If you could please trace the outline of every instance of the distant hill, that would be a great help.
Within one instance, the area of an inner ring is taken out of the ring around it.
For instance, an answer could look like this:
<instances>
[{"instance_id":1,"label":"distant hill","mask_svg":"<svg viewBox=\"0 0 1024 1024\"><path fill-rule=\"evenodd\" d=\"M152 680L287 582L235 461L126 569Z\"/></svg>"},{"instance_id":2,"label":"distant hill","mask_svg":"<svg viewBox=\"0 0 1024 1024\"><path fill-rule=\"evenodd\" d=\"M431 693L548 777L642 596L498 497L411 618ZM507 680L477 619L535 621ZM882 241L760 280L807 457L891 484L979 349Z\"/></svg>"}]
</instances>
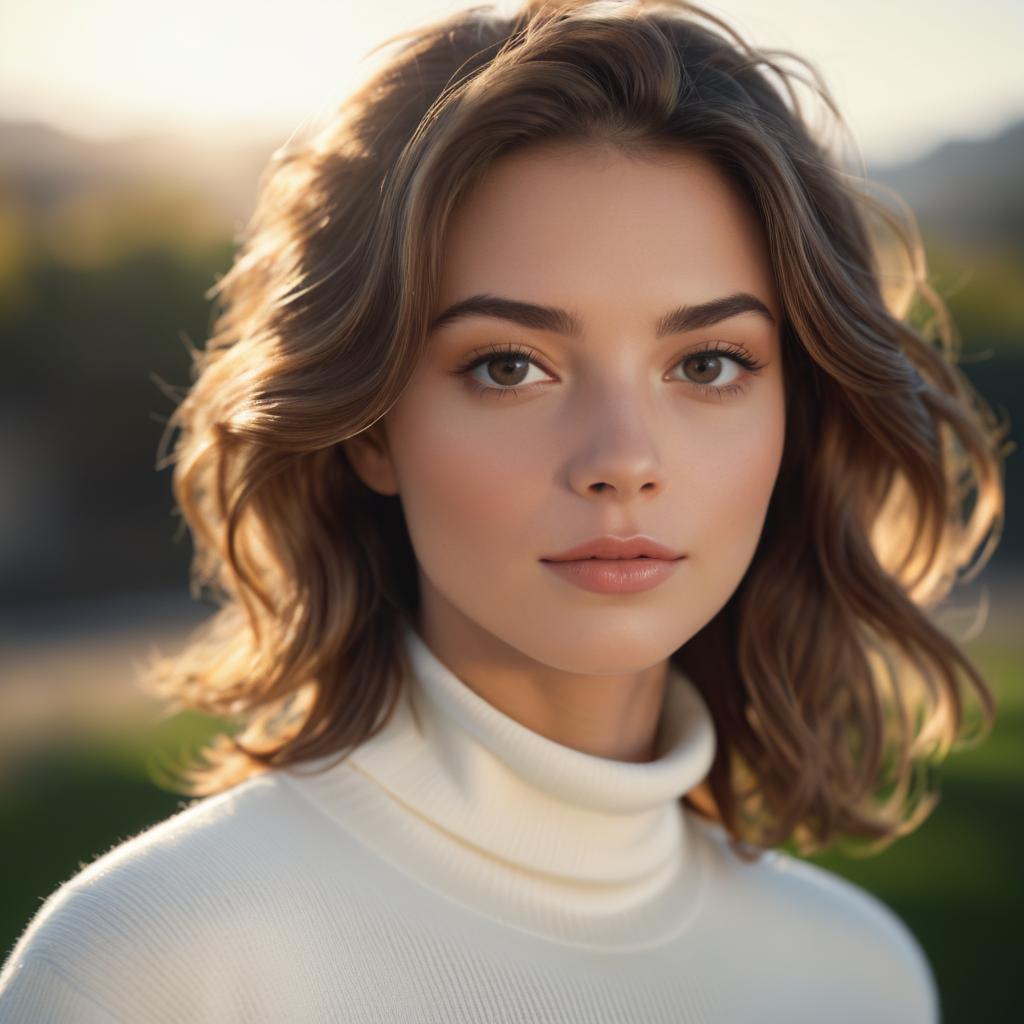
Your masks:
<instances>
[{"instance_id":1,"label":"distant hill","mask_svg":"<svg viewBox=\"0 0 1024 1024\"><path fill-rule=\"evenodd\" d=\"M247 144L219 143L159 134L106 141L85 140L41 123L0 121L0 185L37 213L77 192L153 182L188 187L205 200L229 233L250 216L256 199L259 175L282 138ZM919 159L901 164L867 166L869 176L898 191L913 209L922 227L957 244L1024 247L1024 122L1019 120L988 140L950 140Z\"/></svg>"},{"instance_id":2,"label":"distant hill","mask_svg":"<svg viewBox=\"0 0 1024 1024\"><path fill-rule=\"evenodd\" d=\"M951 140L918 159L906 163L868 168L869 176L896 190L909 203L922 227L954 244L976 248L997 248L1024 254L1024 121L1019 120L986 140Z\"/></svg>"},{"instance_id":3,"label":"distant hill","mask_svg":"<svg viewBox=\"0 0 1024 1024\"><path fill-rule=\"evenodd\" d=\"M224 223L227 234L250 216L256 199L259 174L282 139L248 144L210 142L164 134L128 137L114 140L93 140L75 136L42 123L0 121L0 187L34 214L39 214L78 193L129 186L172 185L194 191Z\"/></svg>"}]
</instances>

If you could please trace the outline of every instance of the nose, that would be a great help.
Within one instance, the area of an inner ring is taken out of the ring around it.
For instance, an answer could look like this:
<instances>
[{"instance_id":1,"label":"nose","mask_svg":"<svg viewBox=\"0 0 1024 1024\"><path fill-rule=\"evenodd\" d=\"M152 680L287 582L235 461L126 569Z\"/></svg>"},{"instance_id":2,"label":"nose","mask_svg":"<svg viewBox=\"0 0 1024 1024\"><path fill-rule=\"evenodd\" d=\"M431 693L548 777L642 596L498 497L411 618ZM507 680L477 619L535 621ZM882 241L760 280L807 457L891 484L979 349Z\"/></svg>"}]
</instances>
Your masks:
<instances>
[{"instance_id":1,"label":"nose","mask_svg":"<svg viewBox=\"0 0 1024 1024\"><path fill-rule=\"evenodd\" d=\"M641 403L619 400L613 402L605 401L598 404L593 413L580 423L582 441L571 460L568 472L570 485L575 492L586 497L602 494L627 502L639 494L656 495L664 487L664 472L651 410L643 408Z\"/></svg>"}]
</instances>

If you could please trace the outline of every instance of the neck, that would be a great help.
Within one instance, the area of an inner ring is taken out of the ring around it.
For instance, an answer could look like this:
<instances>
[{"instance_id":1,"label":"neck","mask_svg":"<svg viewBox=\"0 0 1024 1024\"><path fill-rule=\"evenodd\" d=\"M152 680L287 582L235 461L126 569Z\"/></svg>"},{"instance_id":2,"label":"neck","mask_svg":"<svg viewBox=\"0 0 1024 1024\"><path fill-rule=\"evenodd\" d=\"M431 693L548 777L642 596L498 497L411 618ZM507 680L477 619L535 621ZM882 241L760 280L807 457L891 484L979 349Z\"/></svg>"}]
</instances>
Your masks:
<instances>
[{"instance_id":1,"label":"neck","mask_svg":"<svg viewBox=\"0 0 1024 1024\"><path fill-rule=\"evenodd\" d=\"M561 745L596 757L634 763L645 763L654 760L669 668L667 659L637 671L591 673L568 670L536 661L465 617L441 600L424 602L421 621L413 628L426 645L467 687L492 706L535 733Z\"/></svg>"},{"instance_id":2,"label":"neck","mask_svg":"<svg viewBox=\"0 0 1024 1024\"><path fill-rule=\"evenodd\" d=\"M704 877L693 824L680 799L703 780L714 758L715 736L709 711L694 686L673 664L668 669L654 760L634 762L602 757L560 744L506 714L468 686L409 625L403 635L411 669L407 686L384 727L325 773L304 778L299 784L346 828L357 832L382 858L473 909L551 938L587 945L618 946L657 941L686 923Z\"/></svg>"}]
</instances>

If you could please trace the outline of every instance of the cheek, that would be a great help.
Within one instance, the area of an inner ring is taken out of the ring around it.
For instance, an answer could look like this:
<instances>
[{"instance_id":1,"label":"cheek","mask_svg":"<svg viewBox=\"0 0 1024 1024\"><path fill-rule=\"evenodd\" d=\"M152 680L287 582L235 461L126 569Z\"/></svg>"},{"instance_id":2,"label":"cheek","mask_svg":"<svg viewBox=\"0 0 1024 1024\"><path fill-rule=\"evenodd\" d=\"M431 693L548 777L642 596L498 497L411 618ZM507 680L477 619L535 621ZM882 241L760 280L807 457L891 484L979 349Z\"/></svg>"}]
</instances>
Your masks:
<instances>
[{"instance_id":1,"label":"cheek","mask_svg":"<svg viewBox=\"0 0 1024 1024\"><path fill-rule=\"evenodd\" d=\"M410 537L425 568L435 555L458 554L471 558L495 559L503 551L516 551L544 497L544 469L538 465L538 446L524 444L520 435L509 428L514 417L463 415L459 404L428 400L408 405L396 419L392 444Z\"/></svg>"},{"instance_id":2,"label":"cheek","mask_svg":"<svg viewBox=\"0 0 1024 1024\"><path fill-rule=\"evenodd\" d=\"M707 551L717 551L724 567L726 561L734 568L745 569L756 548L780 466L784 442L784 416L781 402L773 404L766 413L742 422L716 445L701 450L701 478L706 481L701 517Z\"/></svg>"}]
</instances>

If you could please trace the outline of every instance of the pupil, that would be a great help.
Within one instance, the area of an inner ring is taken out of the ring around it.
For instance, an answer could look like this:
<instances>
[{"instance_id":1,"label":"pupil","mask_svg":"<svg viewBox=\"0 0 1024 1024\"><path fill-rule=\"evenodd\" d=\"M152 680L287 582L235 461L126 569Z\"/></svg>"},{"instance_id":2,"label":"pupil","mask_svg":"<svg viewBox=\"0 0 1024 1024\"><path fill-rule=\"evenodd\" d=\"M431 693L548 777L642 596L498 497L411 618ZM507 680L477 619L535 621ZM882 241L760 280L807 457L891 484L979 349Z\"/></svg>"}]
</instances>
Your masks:
<instances>
[{"instance_id":1,"label":"pupil","mask_svg":"<svg viewBox=\"0 0 1024 1024\"><path fill-rule=\"evenodd\" d=\"M496 360L502 371L508 371L514 374L516 370L509 370L519 364L525 367L527 361L521 358L508 357L500 360ZM512 381L500 379L500 370L499 372L499 378L495 378L499 383L508 384L519 383L522 379L522 375L517 379Z\"/></svg>"},{"instance_id":2,"label":"pupil","mask_svg":"<svg viewBox=\"0 0 1024 1024\"><path fill-rule=\"evenodd\" d=\"M698 363L702 364L706 367L709 363L713 364L718 362L718 357L711 355L703 355L703 356L694 357ZM713 376L717 367L713 366L711 372ZM698 374L702 372L708 372L706 369L704 370L698 370Z\"/></svg>"}]
</instances>

